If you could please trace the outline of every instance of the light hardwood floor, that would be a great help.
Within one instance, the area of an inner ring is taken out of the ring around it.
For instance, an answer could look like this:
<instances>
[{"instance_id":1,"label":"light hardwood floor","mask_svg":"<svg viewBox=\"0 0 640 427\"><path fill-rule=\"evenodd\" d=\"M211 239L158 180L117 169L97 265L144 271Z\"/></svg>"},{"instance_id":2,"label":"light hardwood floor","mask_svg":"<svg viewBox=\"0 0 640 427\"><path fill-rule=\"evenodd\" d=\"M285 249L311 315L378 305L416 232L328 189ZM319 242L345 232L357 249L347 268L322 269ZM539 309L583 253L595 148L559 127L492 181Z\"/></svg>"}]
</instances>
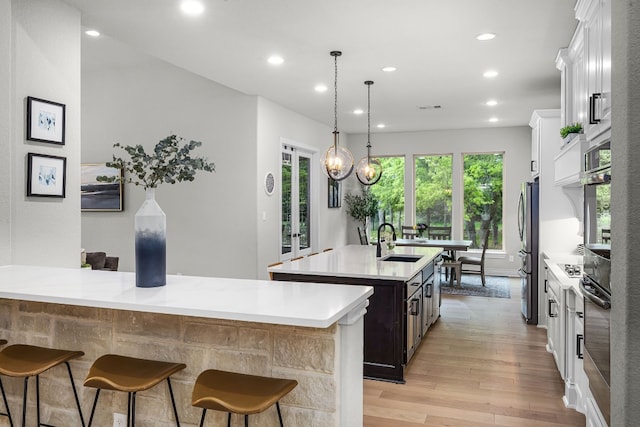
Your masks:
<instances>
[{"instance_id":1,"label":"light hardwood floor","mask_svg":"<svg viewBox=\"0 0 640 427\"><path fill-rule=\"evenodd\" d=\"M513 279L511 289L511 299L471 297L443 295L441 318L428 333L409 365L405 385L377 381L365 380L364 391L364 427L397 427L440 426L462 427L503 426L515 427L524 426L585 426L585 417L572 409L565 408L562 402L564 386L551 354L545 351L546 330L525 324L521 317L518 281Z\"/></svg>"}]
</instances>

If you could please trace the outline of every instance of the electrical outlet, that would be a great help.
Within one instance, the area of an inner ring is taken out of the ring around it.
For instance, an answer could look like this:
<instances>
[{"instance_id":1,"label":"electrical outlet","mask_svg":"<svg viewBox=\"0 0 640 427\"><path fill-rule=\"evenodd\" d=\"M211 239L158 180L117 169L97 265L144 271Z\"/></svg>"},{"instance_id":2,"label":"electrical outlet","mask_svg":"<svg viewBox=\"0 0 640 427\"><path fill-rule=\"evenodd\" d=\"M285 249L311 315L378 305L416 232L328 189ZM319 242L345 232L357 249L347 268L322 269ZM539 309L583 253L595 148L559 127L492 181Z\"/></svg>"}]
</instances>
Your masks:
<instances>
[{"instance_id":1,"label":"electrical outlet","mask_svg":"<svg viewBox=\"0 0 640 427\"><path fill-rule=\"evenodd\" d=\"M515 256L511 255L509 257L509 262L513 262L514 261L514 257Z\"/></svg>"},{"instance_id":2,"label":"electrical outlet","mask_svg":"<svg viewBox=\"0 0 640 427\"><path fill-rule=\"evenodd\" d=\"M113 427L127 427L127 418L126 414L114 413L113 416Z\"/></svg>"}]
</instances>

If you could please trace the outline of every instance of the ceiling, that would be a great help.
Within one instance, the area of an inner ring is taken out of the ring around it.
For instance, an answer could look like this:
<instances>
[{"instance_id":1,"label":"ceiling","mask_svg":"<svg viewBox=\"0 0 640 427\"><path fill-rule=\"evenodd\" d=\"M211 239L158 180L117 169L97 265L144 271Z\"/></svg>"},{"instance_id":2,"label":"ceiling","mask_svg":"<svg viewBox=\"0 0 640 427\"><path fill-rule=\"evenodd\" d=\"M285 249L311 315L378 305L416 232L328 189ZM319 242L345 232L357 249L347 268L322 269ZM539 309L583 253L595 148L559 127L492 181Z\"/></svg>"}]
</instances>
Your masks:
<instances>
[{"instance_id":1,"label":"ceiling","mask_svg":"<svg viewBox=\"0 0 640 427\"><path fill-rule=\"evenodd\" d=\"M349 133L367 133L367 89L363 81L371 79L371 133L526 125L533 109L560 108L560 73L555 68L555 58L559 49L568 45L577 23L573 17L574 0L203 0L205 12L195 18L180 13L178 0L65 0L81 11L83 29L94 28L103 34L97 38L82 37L83 71L145 61L145 55L126 53L118 46L127 45L134 48L128 52L143 52L249 95L259 95L320 122L333 126L334 80L334 60L328 52L339 49L344 54L338 58L338 130ZM278 53L286 61L278 66L268 64L267 57ZM486 32L497 33L495 40L480 42L474 36ZM488 69L498 70L499 75L491 80L482 76ZM313 89L320 82L329 87L328 92L318 93ZM383 72L380 68L391 65L398 68L394 73ZM489 99L497 99L498 105L490 107L483 104ZM354 115L355 108L362 108L366 114ZM375 127L379 122L387 126L382 130ZM490 116L498 118L497 122L489 123Z\"/></svg>"}]
</instances>

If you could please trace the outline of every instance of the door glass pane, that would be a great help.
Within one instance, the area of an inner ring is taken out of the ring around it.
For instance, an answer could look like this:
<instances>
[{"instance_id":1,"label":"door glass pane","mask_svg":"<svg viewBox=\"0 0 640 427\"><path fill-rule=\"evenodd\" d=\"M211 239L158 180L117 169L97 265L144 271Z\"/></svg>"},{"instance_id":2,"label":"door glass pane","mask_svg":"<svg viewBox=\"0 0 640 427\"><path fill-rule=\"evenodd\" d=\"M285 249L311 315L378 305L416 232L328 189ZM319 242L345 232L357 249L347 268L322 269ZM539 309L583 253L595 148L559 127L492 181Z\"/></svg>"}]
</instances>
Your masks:
<instances>
[{"instance_id":1,"label":"door glass pane","mask_svg":"<svg viewBox=\"0 0 640 427\"><path fill-rule=\"evenodd\" d=\"M503 229L502 225L503 217L503 153L490 153L486 154L463 154L464 172L464 223L463 238L472 241L471 248L481 248L482 244L481 239L482 235L480 231L484 229L489 229L488 249L503 249Z\"/></svg>"},{"instance_id":2,"label":"door glass pane","mask_svg":"<svg viewBox=\"0 0 640 427\"><path fill-rule=\"evenodd\" d=\"M308 249L311 245L310 232L311 229L310 224L311 215L310 214L310 171L311 158L300 156L298 163L299 209L299 221L300 227L299 250Z\"/></svg>"},{"instance_id":3,"label":"door glass pane","mask_svg":"<svg viewBox=\"0 0 640 427\"><path fill-rule=\"evenodd\" d=\"M378 215L374 216L370 221L371 230L370 231L371 241L376 242L378 237L377 232L379 224L384 222L391 223L395 228L398 236L401 236L401 227L404 223L404 211L405 197L404 192L405 160L404 156L400 157L379 157L378 159L381 163L383 171L379 182L374 185L370 186L370 190L377 200L379 208Z\"/></svg>"},{"instance_id":4,"label":"door glass pane","mask_svg":"<svg viewBox=\"0 0 640 427\"><path fill-rule=\"evenodd\" d=\"M452 213L452 155L433 155L429 156L421 156L415 158L415 198L416 202L415 211L416 224L425 224L431 227L451 227Z\"/></svg>"},{"instance_id":5,"label":"door glass pane","mask_svg":"<svg viewBox=\"0 0 640 427\"><path fill-rule=\"evenodd\" d=\"M291 207L292 203L291 198L291 181L292 167L291 160L292 156L291 153L282 153L282 164L281 168L282 184L281 186L282 190L282 204L281 208L282 212L282 222L281 237L282 245L281 254L287 254L292 251L291 242Z\"/></svg>"}]
</instances>

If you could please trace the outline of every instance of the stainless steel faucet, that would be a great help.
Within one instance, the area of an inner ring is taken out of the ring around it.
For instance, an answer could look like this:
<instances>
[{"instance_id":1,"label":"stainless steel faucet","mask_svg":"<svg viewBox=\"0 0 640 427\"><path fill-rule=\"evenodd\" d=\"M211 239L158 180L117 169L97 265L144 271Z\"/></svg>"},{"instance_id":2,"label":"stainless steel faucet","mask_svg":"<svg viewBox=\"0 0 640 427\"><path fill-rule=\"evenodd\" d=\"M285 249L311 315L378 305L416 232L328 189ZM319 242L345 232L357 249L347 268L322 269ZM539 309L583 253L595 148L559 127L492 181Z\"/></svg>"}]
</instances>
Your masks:
<instances>
[{"instance_id":1,"label":"stainless steel faucet","mask_svg":"<svg viewBox=\"0 0 640 427\"><path fill-rule=\"evenodd\" d=\"M392 235L392 240L396 242L396 234L395 229L393 225L385 222L385 223L380 224L378 228L378 235L377 239L376 256L377 258L381 257L381 243L380 241L381 231L385 226L389 226L391 229L393 234Z\"/></svg>"}]
</instances>

